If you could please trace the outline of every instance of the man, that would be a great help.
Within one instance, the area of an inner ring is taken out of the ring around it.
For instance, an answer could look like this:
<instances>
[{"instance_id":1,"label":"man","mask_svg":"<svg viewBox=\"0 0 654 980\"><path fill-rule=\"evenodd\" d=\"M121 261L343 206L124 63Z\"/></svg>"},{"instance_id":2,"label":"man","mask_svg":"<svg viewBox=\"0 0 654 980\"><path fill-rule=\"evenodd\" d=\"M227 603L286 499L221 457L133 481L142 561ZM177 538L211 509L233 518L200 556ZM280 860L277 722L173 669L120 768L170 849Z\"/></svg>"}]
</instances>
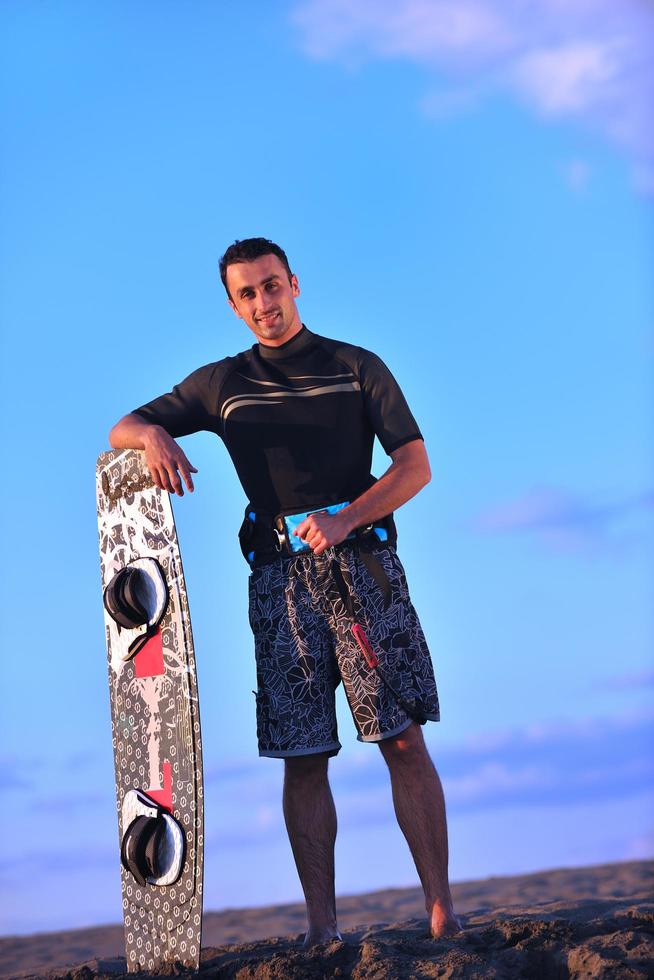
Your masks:
<instances>
[{"instance_id":1,"label":"man","mask_svg":"<svg viewBox=\"0 0 654 980\"><path fill-rule=\"evenodd\" d=\"M430 468L420 432L393 376L374 353L312 334L301 322L296 304L301 289L282 248L260 237L233 243L220 261L220 273L231 309L253 332L258 343L241 354L201 367L169 392L122 418L109 434L112 447L141 449L156 486L179 495L194 490L192 465L174 438L200 430L213 431L224 440L249 501L240 535L243 553L250 565L250 621L254 632L257 667L257 729L260 755L286 760L282 808L307 907L306 946L338 937L334 883L335 810L327 775L328 759L339 751L334 704L335 687L342 680L361 741L377 742L389 769L395 810L421 879L432 936L442 937L460 929L450 897L445 807L440 781L424 745L420 725L440 717L432 664L397 555L392 513L430 481ZM373 441L376 434L393 463L377 482L370 474Z\"/></svg>"}]
</instances>

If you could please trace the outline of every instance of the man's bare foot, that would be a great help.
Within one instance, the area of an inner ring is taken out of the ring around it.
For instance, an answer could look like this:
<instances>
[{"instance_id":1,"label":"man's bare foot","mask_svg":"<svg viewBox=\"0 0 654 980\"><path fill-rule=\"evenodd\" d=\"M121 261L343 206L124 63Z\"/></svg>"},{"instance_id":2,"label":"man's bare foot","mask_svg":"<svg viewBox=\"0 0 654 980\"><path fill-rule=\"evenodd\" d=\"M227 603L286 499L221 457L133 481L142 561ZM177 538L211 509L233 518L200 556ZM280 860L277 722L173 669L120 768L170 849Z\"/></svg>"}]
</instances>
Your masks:
<instances>
[{"instance_id":1,"label":"man's bare foot","mask_svg":"<svg viewBox=\"0 0 654 980\"><path fill-rule=\"evenodd\" d=\"M436 905L432 910L430 922L430 931L432 938L439 939L454 935L461 931L463 927L461 922L454 912L453 907L446 908Z\"/></svg>"},{"instance_id":2,"label":"man's bare foot","mask_svg":"<svg viewBox=\"0 0 654 980\"><path fill-rule=\"evenodd\" d=\"M342 937L338 931L333 929L313 930L309 929L306 934L302 945L305 950L317 945L325 944L334 941L342 941Z\"/></svg>"}]
</instances>

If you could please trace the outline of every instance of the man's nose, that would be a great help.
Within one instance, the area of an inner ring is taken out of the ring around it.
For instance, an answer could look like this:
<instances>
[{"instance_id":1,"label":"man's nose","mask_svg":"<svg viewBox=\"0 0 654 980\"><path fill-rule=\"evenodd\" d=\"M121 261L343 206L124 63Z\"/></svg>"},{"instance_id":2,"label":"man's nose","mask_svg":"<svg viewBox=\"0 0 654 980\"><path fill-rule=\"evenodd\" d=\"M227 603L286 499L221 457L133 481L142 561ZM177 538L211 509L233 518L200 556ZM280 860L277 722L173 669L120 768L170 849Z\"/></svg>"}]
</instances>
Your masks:
<instances>
[{"instance_id":1,"label":"man's nose","mask_svg":"<svg viewBox=\"0 0 654 980\"><path fill-rule=\"evenodd\" d=\"M257 305L260 311L263 312L271 308L275 305L273 299L266 294L263 293L258 296L258 300Z\"/></svg>"}]
</instances>

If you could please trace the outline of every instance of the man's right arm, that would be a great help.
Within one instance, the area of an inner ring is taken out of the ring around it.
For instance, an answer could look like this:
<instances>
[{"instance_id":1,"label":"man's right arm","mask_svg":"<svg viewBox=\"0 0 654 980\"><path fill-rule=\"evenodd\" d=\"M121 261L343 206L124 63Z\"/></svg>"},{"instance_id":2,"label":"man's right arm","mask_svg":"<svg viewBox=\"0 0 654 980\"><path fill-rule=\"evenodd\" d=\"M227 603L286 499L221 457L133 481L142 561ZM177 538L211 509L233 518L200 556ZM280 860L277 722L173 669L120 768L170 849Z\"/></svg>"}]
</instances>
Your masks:
<instances>
[{"instance_id":1,"label":"man's right arm","mask_svg":"<svg viewBox=\"0 0 654 980\"><path fill-rule=\"evenodd\" d=\"M155 485L161 489L183 496L184 492L181 477L191 493L194 489L192 474L198 471L190 462L181 448L162 426L148 422L136 413L129 413L119 420L110 431L109 438L110 445L116 449L135 449L144 450L145 460Z\"/></svg>"}]
</instances>

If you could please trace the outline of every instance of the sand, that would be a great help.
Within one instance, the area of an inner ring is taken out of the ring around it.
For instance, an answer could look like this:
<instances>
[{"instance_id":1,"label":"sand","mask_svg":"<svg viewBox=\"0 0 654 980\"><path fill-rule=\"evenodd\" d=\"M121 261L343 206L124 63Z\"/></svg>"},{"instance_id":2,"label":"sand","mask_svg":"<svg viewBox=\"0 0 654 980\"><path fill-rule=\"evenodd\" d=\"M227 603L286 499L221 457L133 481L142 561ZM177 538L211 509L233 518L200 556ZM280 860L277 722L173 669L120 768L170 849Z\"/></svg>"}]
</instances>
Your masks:
<instances>
[{"instance_id":1,"label":"sand","mask_svg":"<svg viewBox=\"0 0 654 980\"><path fill-rule=\"evenodd\" d=\"M305 925L303 905L290 905L207 913L204 920L201 977L246 980L325 980L336 977L357 980L403 980L407 978L617 978L654 978L654 860L562 869L521 876L492 878L453 885L455 905L464 927L459 935L437 943L428 937L421 892L417 889L392 889L338 899L339 919L343 940L304 952L299 945ZM0 939L0 976L80 980L117 979L126 973L120 925Z\"/></svg>"}]
</instances>

